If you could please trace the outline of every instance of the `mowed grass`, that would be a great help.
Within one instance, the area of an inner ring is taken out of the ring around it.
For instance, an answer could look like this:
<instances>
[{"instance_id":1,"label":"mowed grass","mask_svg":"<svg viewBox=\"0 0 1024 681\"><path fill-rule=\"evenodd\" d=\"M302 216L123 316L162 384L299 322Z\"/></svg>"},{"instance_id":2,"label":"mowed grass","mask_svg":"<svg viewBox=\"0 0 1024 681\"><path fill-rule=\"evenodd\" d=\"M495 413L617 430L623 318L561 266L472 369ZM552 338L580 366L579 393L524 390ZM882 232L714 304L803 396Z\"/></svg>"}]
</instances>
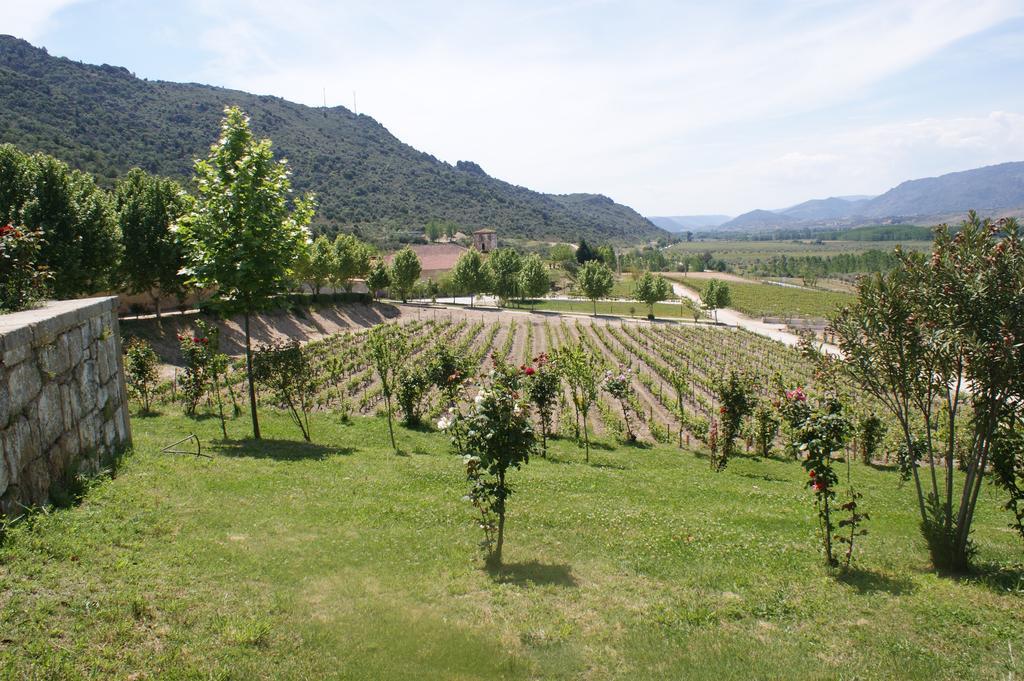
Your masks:
<instances>
[{"instance_id":1,"label":"mowed grass","mask_svg":"<svg viewBox=\"0 0 1024 681\"><path fill-rule=\"evenodd\" d=\"M265 441L220 441L218 422L171 415L133 419L135 448L115 478L96 485L78 507L50 512L12 530L0 548L0 669L2 678L405 679L1007 679L1023 673L1021 545L990 486L983 489L976 530L982 576L960 580L933 575L916 528L911 488L900 488L894 474L857 465L854 471L871 519L856 572L837 579L821 567L811 501L800 466L786 461L738 459L717 475L699 455L670 448L626 448L598 442L588 466L574 442L555 442L549 460L537 458L513 475L504 572L482 570L473 515L465 501L462 466L441 434L400 429L401 457L388 451L385 420L371 417L346 426L327 414L312 418L314 445L296 442L297 431L282 415L264 415ZM213 460L159 453L158 449L190 432L197 432ZM241 420L228 424L235 438L249 432Z\"/></svg>"},{"instance_id":2,"label":"mowed grass","mask_svg":"<svg viewBox=\"0 0 1024 681\"><path fill-rule=\"evenodd\" d=\"M850 293L817 289L796 288L758 282L742 283L734 281L727 281L730 291L731 301L729 306L753 317L805 317L826 318L839 307L854 302L857 298ZM708 280L672 274L670 278L700 293L705 289Z\"/></svg>"},{"instance_id":3,"label":"mowed grass","mask_svg":"<svg viewBox=\"0 0 1024 681\"><path fill-rule=\"evenodd\" d=\"M562 300L538 299L528 301L522 305L523 309L566 313L565 312L590 315L594 313L594 305L592 301L586 300ZM598 300L596 308L598 315L644 318L648 312L648 305L638 301L624 301ZM674 319L693 320L692 309L688 301L670 303L655 303L654 308L655 317Z\"/></svg>"}]
</instances>

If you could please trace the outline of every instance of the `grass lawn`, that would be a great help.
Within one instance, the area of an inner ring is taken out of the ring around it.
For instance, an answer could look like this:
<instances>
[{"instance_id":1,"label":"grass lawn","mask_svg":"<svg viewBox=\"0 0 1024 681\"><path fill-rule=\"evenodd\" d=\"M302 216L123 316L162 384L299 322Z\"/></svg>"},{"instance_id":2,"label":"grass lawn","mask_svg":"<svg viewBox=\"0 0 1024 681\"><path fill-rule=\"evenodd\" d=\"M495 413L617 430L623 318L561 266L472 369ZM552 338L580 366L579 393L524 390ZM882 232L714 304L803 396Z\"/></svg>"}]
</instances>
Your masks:
<instances>
[{"instance_id":1,"label":"grass lawn","mask_svg":"<svg viewBox=\"0 0 1024 681\"><path fill-rule=\"evenodd\" d=\"M838 307L855 301L856 296L850 293L813 289L795 288L755 282L743 283L728 281L731 298L730 307L754 317L788 317L792 316L825 318ZM700 292L707 286L707 279L690 278L680 274L667 275L674 280Z\"/></svg>"},{"instance_id":2,"label":"grass lawn","mask_svg":"<svg viewBox=\"0 0 1024 681\"><path fill-rule=\"evenodd\" d=\"M590 300L559 300L539 299L529 301L522 305L522 309L555 311L560 312L572 312L582 314L593 314L594 306ZM641 302L617 301L602 300L597 302L597 314L602 315L611 315L627 317L645 318L649 307ZM693 320L691 308L687 301L682 304L676 303L657 303L654 307L654 313L656 317L673 319ZM511 310L515 307L510 305Z\"/></svg>"},{"instance_id":3,"label":"grass lawn","mask_svg":"<svg viewBox=\"0 0 1024 681\"><path fill-rule=\"evenodd\" d=\"M844 578L830 577L820 565L811 498L800 467L787 461L740 459L716 475L703 457L669 448L618 448L599 443L588 466L572 442L556 442L549 460L538 459L513 475L504 572L483 571L460 463L440 434L399 429L403 457L388 452L385 420L370 418L346 426L326 414L313 419L314 446L296 442L297 431L283 415L264 416L265 441L219 441L219 422L171 415L134 419L135 449L114 479L97 483L77 508L49 512L10 531L0 550L0 678L406 679L893 679L1006 679L1024 673L1022 547L990 486L984 488L975 533L981 565L1003 565L975 579L956 580L932 574L916 526L911 488L899 488L895 475L858 465L854 469L870 518L859 570ZM157 453L159 448L194 430L213 460ZM248 433L244 421L233 421L229 433Z\"/></svg>"}]
</instances>

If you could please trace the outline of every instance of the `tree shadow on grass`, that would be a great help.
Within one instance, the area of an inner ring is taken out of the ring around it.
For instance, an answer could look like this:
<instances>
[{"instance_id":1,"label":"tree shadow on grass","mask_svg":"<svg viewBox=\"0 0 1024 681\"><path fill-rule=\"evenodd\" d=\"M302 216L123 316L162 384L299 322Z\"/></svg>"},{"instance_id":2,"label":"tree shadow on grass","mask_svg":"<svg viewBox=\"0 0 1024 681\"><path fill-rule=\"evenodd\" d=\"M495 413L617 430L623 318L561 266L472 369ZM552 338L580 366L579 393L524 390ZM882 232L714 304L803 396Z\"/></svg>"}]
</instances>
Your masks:
<instances>
[{"instance_id":1,"label":"tree shadow on grass","mask_svg":"<svg viewBox=\"0 0 1024 681\"><path fill-rule=\"evenodd\" d=\"M503 584L510 584L523 587L531 586L545 586L550 585L566 587L578 587L578 582L572 574L571 566L565 565L543 564L535 560L521 563L507 563L497 566L489 566L485 569L495 582Z\"/></svg>"},{"instance_id":2,"label":"tree shadow on grass","mask_svg":"<svg viewBox=\"0 0 1024 681\"><path fill-rule=\"evenodd\" d=\"M741 473L737 473L737 477L742 477L770 482L789 482L787 479L776 477L769 474Z\"/></svg>"},{"instance_id":3,"label":"tree shadow on grass","mask_svg":"<svg viewBox=\"0 0 1024 681\"><path fill-rule=\"evenodd\" d=\"M270 439L257 439L248 438L240 440L225 440L215 441L211 448L217 453L225 456L263 459L267 458L283 461L322 460L329 456L336 455L349 455L355 452L354 448L346 447L334 447L301 441Z\"/></svg>"},{"instance_id":4,"label":"tree shadow on grass","mask_svg":"<svg viewBox=\"0 0 1024 681\"><path fill-rule=\"evenodd\" d=\"M1004 564L992 562L987 562L973 565L970 573L962 575L953 575L953 578L959 581L976 583L998 593L1014 592L1019 594L1024 592L1024 564Z\"/></svg>"},{"instance_id":5,"label":"tree shadow on grass","mask_svg":"<svg viewBox=\"0 0 1024 681\"><path fill-rule=\"evenodd\" d=\"M915 589L913 582L907 578L891 577L875 571L858 568L851 568L838 576L836 580L853 588L859 593L863 595L880 592L884 592L894 595L912 593Z\"/></svg>"}]
</instances>

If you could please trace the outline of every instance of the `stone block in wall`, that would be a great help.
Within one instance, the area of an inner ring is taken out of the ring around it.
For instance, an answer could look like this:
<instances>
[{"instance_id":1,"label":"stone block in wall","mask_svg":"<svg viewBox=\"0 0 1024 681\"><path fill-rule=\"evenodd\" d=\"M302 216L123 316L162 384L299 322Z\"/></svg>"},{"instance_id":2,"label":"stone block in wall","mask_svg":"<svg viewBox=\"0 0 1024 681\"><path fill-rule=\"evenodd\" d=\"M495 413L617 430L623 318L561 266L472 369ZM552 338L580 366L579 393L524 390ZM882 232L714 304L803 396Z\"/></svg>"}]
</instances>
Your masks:
<instances>
[{"instance_id":1,"label":"stone block in wall","mask_svg":"<svg viewBox=\"0 0 1024 681\"><path fill-rule=\"evenodd\" d=\"M7 380L7 389L10 400L9 408L12 414L20 414L38 394L42 386L42 378L34 362L27 360L14 366L9 370Z\"/></svg>"},{"instance_id":2,"label":"stone block in wall","mask_svg":"<svg viewBox=\"0 0 1024 681\"><path fill-rule=\"evenodd\" d=\"M61 404L60 387L56 382L50 381L41 390L35 404L35 416L39 429L40 444L42 448L46 449L58 439L64 431L64 419Z\"/></svg>"}]
</instances>

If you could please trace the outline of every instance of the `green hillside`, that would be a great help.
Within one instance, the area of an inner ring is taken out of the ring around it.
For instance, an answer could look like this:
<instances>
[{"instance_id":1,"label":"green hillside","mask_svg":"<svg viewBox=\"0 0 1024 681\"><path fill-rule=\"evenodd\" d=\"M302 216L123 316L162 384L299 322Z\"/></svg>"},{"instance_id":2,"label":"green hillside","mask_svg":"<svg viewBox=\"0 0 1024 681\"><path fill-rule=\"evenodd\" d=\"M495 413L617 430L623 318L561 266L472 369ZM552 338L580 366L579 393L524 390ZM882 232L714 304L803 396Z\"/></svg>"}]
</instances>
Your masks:
<instances>
[{"instance_id":1,"label":"green hillside","mask_svg":"<svg viewBox=\"0 0 1024 681\"><path fill-rule=\"evenodd\" d=\"M393 242L422 232L422 224L431 219L451 221L466 229L493 227L504 237L568 241L580 239L639 243L668 235L633 210L598 194L547 195L491 178L475 163L461 162L453 166L402 143L375 120L340 107L314 108L271 97L203 85L142 80L121 67L88 65L49 55L46 51L9 36L0 36L0 142L11 142L28 151L41 151L58 157L108 183L135 165L153 173L182 178L191 175L192 159L203 156L216 135L223 107L234 103L250 114L256 134L272 138L278 155L290 159L296 190L314 190L319 197L318 226L326 231L357 229L368 237Z\"/></svg>"}]
</instances>

